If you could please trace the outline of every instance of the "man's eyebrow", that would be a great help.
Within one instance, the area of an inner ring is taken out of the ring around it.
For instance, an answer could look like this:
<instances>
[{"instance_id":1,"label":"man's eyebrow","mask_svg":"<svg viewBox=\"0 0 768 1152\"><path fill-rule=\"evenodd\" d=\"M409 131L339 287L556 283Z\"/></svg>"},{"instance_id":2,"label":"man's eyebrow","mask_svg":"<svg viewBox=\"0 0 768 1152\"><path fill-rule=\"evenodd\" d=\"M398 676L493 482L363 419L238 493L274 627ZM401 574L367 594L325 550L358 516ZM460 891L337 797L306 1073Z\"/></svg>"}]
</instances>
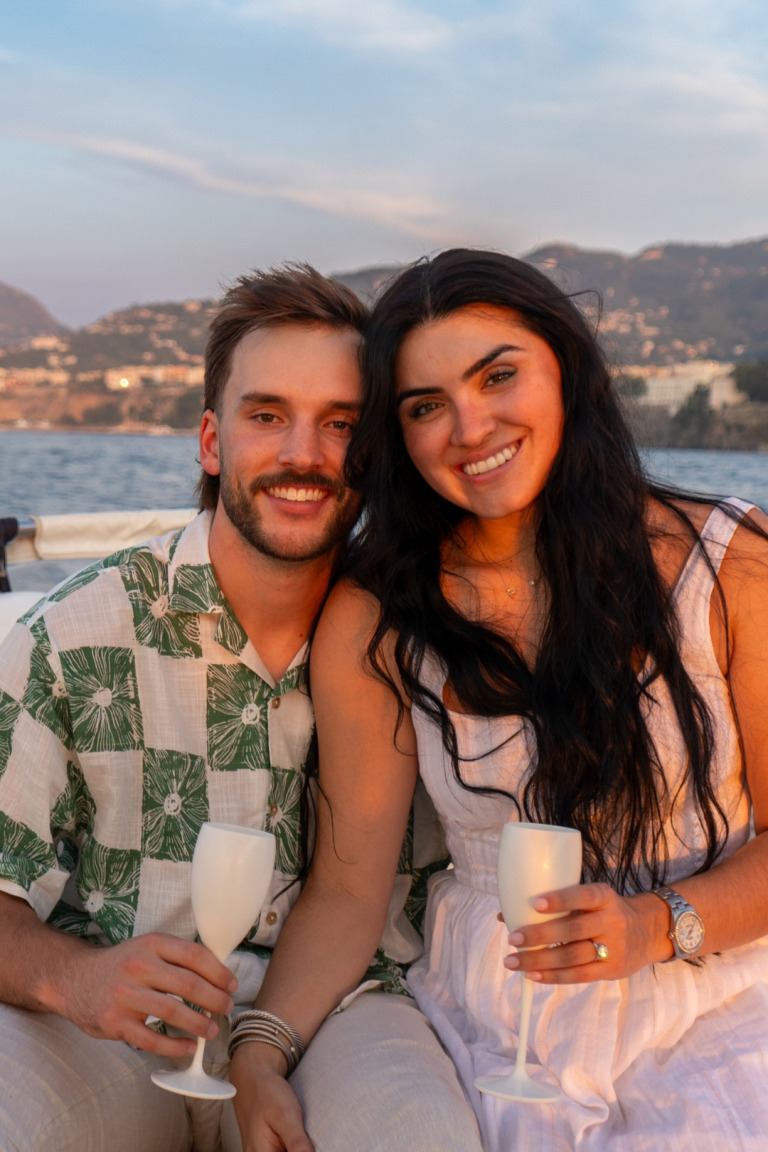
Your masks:
<instances>
[{"instance_id":1,"label":"man's eyebrow","mask_svg":"<svg viewBox=\"0 0 768 1152\"><path fill-rule=\"evenodd\" d=\"M240 404L287 405L291 403L290 399L283 395L254 391L243 394L239 399ZM341 410L355 413L360 411L361 402L344 400L333 400L326 405L326 411Z\"/></svg>"},{"instance_id":2,"label":"man's eyebrow","mask_svg":"<svg viewBox=\"0 0 768 1152\"><path fill-rule=\"evenodd\" d=\"M488 354L477 361L461 375L462 380L468 380L474 375L493 362L499 356L503 353L509 351L518 352L524 350L520 347L515 345L506 344L498 346L491 350Z\"/></svg>"},{"instance_id":3,"label":"man's eyebrow","mask_svg":"<svg viewBox=\"0 0 768 1152\"><path fill-rule=\"evenodd\" d=\"M281 395L261 392L257 391L251 391L241 395L239 399L239 403L269 404L274 405L278 405L287 403L287 398Z\"/></svg>"},{"instance_id":4,"label":"man's eyebrow","mask_svg":"<svg viewBox=\"0 0 768 1152\"><path fill-rule=\"evenodd\" d=\"M361 406L361 402L341 401L333 401L327 406L329 410L339 410L354 413L360 412Z\"/></svg>"}]
</instances>

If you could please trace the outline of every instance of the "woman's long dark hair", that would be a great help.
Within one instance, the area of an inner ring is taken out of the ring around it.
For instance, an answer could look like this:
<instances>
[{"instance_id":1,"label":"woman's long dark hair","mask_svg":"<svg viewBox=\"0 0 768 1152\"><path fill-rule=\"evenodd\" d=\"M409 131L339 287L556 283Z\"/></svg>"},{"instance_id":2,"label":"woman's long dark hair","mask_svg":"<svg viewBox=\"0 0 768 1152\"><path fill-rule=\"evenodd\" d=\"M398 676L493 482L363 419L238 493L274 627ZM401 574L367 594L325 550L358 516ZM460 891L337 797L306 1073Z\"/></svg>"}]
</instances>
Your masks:
<instances>
[{"instance_id":1,"label":"woman's long dark hair","mask_svg":"<svg viewBox=\"0 0 768 1152\"><path fill-rule=\"evenodd\" d=\"M370 666L394 688L382 649L385 636L394 635L396 665L406 696L438 724L456 776L465 788L455 730L442 700L420 682L424 653L435 652L464 711L485 716L518 716L528 721L536 737L536 760L516 803L524 818L579 828L584 840L585 877L608 881L624 892L664 880L668 853L663 827L674 806L644 716L654 684L666 682L684 741L689 782L708 846L701 870L709 868L721 851L728 827L712 783L713 734L708 710L682 664L671 592L659 578L646 524L648 498L653 496L677 515L693 546L700 546L694 526L676 504L683 494L648 483L616 399L603 355L581 311L545 274L522 262L498 253L456 249L410 266L389 286L374 309L367 345L364 410L348 453L348 475L363 495L364 520L349 572L353 580L378 598L381 613L367 653ZM545 340L559 361L565 415L562 442L535 510L536 558L549 589L549 608L534 667L530 669L512 641L452 608L441 588L441 547L467 513L441 497L423 480L406 453L397 416L395 389L396 356L405 336L416 327L477 302L512 310L527 328Z\"/></svg>"}]
</instances>

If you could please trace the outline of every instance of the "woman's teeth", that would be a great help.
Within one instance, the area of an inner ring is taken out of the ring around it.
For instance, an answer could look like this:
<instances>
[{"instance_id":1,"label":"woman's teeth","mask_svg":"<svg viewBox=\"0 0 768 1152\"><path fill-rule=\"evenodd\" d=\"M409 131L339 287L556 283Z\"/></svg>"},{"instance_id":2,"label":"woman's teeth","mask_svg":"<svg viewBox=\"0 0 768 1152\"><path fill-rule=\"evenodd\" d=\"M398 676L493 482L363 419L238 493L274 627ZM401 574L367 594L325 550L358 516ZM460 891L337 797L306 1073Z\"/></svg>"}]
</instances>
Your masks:
<instances>
[{"instance_id":1,"label":"woman's teeth","mask_svg":"<svg viewBox=\"0 0 768 1152\"><path fill-rule=\"evenodd\" d=\"M498 453L484 460L474 463L467 464L462 467L462 471L466 474L472 476L488 472L494 470L511 459L517 453L517 447L507 447Z\"/></svg>"},{"instance_id":2,"label":"woman's teeth","mask_svg":"<svg viewBox=\"0 0 768 1152\"><path fill-rule=\"evenodd\" d=\"M325 489L317 489L286 487L274 487L266 489L269 494L275 497L292 501L304 502L307 501L318 501L322 499L327 495Z\"/></svg>"}]
</instances>

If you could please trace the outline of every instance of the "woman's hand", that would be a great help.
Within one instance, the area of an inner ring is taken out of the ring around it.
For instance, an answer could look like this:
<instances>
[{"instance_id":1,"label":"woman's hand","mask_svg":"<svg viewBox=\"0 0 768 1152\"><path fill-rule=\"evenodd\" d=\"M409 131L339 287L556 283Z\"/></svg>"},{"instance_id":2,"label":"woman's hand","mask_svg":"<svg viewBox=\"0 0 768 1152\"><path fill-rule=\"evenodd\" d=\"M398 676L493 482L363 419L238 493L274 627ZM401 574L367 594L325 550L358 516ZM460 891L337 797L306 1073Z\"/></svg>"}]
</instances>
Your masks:
<instances>
[{"instance_id":1,"label":"woman's hand","mask_svg":"<svg viewBox=\"0 0 768 1152\"><path fill-rule=\"evenodd\" d=\"M302 1111L298 1099L284 1077L286 1059L279 1051L268 1045L256 1043L244 1043L237 1048L232 1057L229 1080L238 1088L234 1103L244 1152L313 1152L313 1146L304 1129Z\"/></svg>"},{"instance_id":2,"label":"woman's hand","mask_svg":"<svg viewBox=\"0 0 768 1152\"><path fill-rule=\"evenodd\" d=\"M668 934L669 912L664 902L650 892L623 898L606 884L594 883L573 886L555 892L545 893L533 902L533 907L540 912L568 914L563 917L518 929L510 934L509 943L522 950L505 958L504 965L510 970L523 972L528 978L542 983L567 984L626 978L647 965L669 959L674 953Z\"/></svg>"}]
</instances>

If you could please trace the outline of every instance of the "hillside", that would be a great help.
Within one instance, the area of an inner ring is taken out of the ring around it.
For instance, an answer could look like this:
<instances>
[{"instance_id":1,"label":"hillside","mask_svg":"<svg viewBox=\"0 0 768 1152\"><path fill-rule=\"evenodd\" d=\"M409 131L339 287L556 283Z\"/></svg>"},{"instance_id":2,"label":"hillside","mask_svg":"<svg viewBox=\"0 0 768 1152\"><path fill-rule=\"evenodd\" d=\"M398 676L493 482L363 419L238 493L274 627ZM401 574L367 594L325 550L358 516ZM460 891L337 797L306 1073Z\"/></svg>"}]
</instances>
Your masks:
<instances>
[{"instance_id":1,"label":"hillside","mask_svg":"<svg viewBox=\"0 0 768 1152\"><path fill-rule=\"evenodd\" d=\"M61 333L65 330L35 298L6 284L0 283L0 348L31 340L36 337Z\"/></svg>"},{"instance_id":2,"label":"hillside","mask_svg":"<svg viewBox=\"0 0 768 1152\"><path fill-rule=\"evenodd\" d=\"M768 356L768 238L726 246L668 244L651 247L631 258L615 252L581 249L565 245L547 245L528 254L524 259L548 272L566 291L579 292L599 291L604 301L600 329L604 342L626 364L663 364L693 359L752 360ZM597 302L585 296L585 304L594 308Z\"/></svg>"},{"instance_id":3,"label":"hillside","mask_svg":"<svg viewBox=\"0 0 768 1152\"><path fill-rule=\"evenodd\" d=\"M581 304L595 316L602 298L600 333L612 359L619 363L657 365L700 359L750 361L768 356L768 238L726 246L668 244L651 247L634 256L557 244L540 247L523 258L548 273L568 292L582 293ZM62 328L35 299L0 283L0 373L21 370L35 373L39 382L47 371L55 375L58 383L92 380L107 369L132 365L148 372L159 366L190 367L201 365L212 300L196 300L138 305L110 313L89 326L70 332ZM365 298L371 300L397 269L393 264L333 274Z\"/></svg>"}]
</instances>

